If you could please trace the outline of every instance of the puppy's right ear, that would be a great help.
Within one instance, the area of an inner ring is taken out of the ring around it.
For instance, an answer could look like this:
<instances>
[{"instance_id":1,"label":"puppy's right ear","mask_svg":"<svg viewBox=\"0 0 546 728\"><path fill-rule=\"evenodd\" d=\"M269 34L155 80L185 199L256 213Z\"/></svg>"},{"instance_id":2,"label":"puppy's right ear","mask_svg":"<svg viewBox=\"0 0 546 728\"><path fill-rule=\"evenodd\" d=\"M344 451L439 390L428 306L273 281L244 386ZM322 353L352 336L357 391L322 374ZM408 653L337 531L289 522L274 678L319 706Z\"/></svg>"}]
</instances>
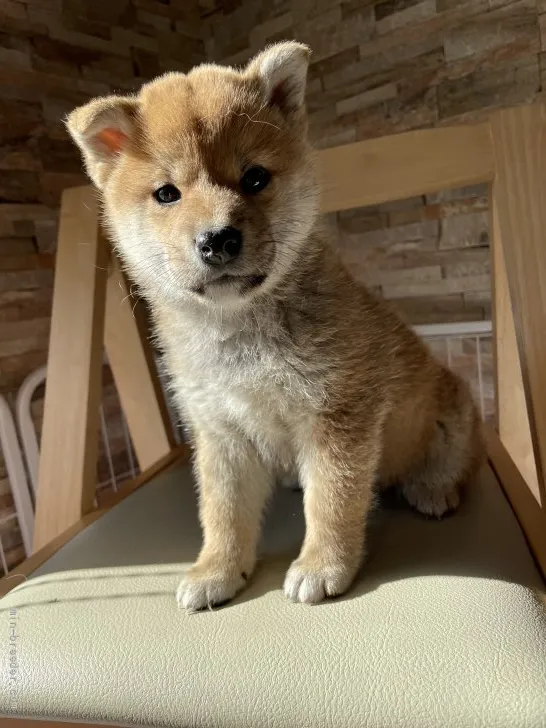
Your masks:
<instances>
[{"instance_id":1,"label":"puppy's right ear","mask_svg":"<svg viewBox=\"0 0 546 728\"><path fill-rule=\"evenodd\" d=\"M68 131L82 152L87 173L97 187L102 190L119 156L128 147L135 130L135 122L138 109L138 101L130 97L110 96L96 99L70 113L66 121Z\"/></svg>"}]
</instances>

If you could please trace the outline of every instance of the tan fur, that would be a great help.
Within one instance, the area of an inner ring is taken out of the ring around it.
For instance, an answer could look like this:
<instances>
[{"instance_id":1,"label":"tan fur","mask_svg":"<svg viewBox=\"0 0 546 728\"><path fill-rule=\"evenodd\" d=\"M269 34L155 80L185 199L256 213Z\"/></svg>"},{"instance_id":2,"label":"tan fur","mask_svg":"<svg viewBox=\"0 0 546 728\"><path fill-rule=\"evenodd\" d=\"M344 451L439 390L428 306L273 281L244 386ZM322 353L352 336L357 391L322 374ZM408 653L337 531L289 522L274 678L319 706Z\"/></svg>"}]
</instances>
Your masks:
<instances>
[{"instance_id":1,"label":"tan fur","mask_svg":"<svg viewBox=\"0 0 546 728\"><path fill-rule=\"evenodd\" d=\"M410 504L427 515L441 516L459 503L459 487L473 476L483 454L479 419L466 386L432 358L425 346L389 307L352 280L322 236L317 219L318 200L312 151L308 148L303 100L308 51L304 46L288 42L265 50L243 72L214 66L200 66L187 75L169 74L145 86L135 99L100 99L72 113L67 127L83 151L88 172L103 192L105 218L128 270L151 306L156 329L172 379L173 392L195 443L204 540L201 556L178 587L179 604L196 610L232 598L254 570L262 510L278 475L297 472L303 487L307 530L303 549L286 576L285 593L294 600L312 603L347 590L358 569L365 549L365 521L377 486L397 484ZM266 276L259 286L242 277L220 286L217 272L200 262L193 239L200 231L230 225L240 228L244 235L243 252L232 269L242 276ZM272 173L270 185L253 198L242 195L238 184L246 166L260 164ZM167 182L181 189L182 201L164 209L152 197L153 191ZM100 144L100 129L120 130L125 141L118 154Z\"/></svg>"}]
</instances>

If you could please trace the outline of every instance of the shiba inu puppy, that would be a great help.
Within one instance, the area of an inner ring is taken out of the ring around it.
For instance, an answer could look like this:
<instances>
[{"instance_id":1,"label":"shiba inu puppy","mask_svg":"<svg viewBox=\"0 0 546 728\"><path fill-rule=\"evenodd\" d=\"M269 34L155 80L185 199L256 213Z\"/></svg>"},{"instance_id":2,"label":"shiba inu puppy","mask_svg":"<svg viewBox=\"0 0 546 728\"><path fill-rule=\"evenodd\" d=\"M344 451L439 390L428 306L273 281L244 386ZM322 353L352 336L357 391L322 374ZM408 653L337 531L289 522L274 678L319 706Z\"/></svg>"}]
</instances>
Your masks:
<instances>
[{"instance_id":1,"label":"shiba inu puppy","mask_svg":"<svg viewBox=\"0 0 546 728\"><path fill-rule=\"evenodd\" d=\"M254 570L263 509L279 474L297 473L304 492L306 535L300 554L288 570L283 589L291 600L310 603L343 593L352 583L364 556L366 518L377 488L397 484L408 503L423 514L439 517L458 506L460 488L478 469L483 453L480 420L465 384L433 359L423 343L390 308L353 280L320 232L318 220L319 196L312 152L308 142L304 100L309 48L294 41L268 47L241 70L205 64L185 74L171 72L144 86L136 96L99 98L71 113L67 127L82 152L89 175L102 194L106 223L127 270L149 303L179 407L194 444L204 541L201 553L180 584L176 597L183 608L200 609L227 601L242 589Z\"/></svg>"}]
</instances>

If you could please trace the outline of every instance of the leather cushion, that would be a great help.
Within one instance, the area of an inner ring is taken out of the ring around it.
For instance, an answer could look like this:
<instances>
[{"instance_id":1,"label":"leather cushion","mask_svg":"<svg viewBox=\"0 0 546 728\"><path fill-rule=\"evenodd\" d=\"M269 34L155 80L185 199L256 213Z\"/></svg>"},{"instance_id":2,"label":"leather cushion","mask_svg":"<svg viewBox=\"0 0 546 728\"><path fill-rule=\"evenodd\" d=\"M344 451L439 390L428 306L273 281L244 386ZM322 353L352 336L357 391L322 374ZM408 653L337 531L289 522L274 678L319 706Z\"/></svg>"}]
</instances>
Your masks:
<instances>
[{"instance_id":1,"label":"leather cushion","mask_svg":"<svg viewBox=\"0 0 546 728\"><path fill-rule=\"evenodd\" d=\"M442 522L427 521L399 506L383 509L373 514L369 538L370 556L355 587L343 598L313 607L289 603L281 593L283 575L303 536L301 493L283 490L276 495L267 520L262 562L248 589L227 608L190 615L178 609L173 595L184 564L192 561L201 545L195 494L188 468L162 473L68 543L28 581L0 600L0 632L5 647L11 609L16 609L17 680L14 693L0 690L0 713L55 719L135 725L258 728L322 727L421 728L492 726L500 728L537 728L546 726L546 614L538 593L541 583L516 520L490 471L485 472L456 515ZM9 652L0 647L0 676L9 675Z\"/></svg>"}]
</instances>

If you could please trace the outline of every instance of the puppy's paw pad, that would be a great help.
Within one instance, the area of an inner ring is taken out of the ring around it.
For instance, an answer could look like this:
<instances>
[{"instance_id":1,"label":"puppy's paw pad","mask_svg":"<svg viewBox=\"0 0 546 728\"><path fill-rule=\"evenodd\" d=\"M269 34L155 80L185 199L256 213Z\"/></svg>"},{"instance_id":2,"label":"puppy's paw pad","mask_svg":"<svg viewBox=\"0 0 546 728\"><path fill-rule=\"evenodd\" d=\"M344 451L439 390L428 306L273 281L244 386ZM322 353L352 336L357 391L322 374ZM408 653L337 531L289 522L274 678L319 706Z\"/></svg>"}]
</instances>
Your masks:
<instances>
[{"instance_id":1,"label":"puppy's paw pad","mask_svg":"<svg viewBox=\"0 0 546 728\"><path fill-rule=\"evenodd\" d=\"M354 578L354 570L348 568L341 564L324 565L319 566L315 563L307 563L305 559L299 559L293 562L286 575L284 583L284 594L293 601L310 604L315 604L329 597L339 596L347 590Z\"/></svg>"},{"instance_id":2,"label":"puppy's paw pad","mask_svg":"<svg viewBox=\"0 0 546 728\"><path fill-rule=\"evenodd\" d=\"M176 598L179 607L192 611L197 611L220 606L233 599L246 583L246 579L242 574L224 573L215 571L211 573L203 572L195 574L190 570L181 581L177 589Z\"/></svg>"},{"instance_id":3,"label":"puppy's paw pad","mask_svg":"<svg viewBox=\"0 0 546 728\"><path fill-rule=\"evenodd\" d=\"M436 489L414 484L403 486L402 493L408 504L420 513L428 517L437 518L441 518L446 515L453 512L459 507L460 501L460 493L458 488L454 488L443 490L440 488Z\"/></svg>"}]
</instances>

